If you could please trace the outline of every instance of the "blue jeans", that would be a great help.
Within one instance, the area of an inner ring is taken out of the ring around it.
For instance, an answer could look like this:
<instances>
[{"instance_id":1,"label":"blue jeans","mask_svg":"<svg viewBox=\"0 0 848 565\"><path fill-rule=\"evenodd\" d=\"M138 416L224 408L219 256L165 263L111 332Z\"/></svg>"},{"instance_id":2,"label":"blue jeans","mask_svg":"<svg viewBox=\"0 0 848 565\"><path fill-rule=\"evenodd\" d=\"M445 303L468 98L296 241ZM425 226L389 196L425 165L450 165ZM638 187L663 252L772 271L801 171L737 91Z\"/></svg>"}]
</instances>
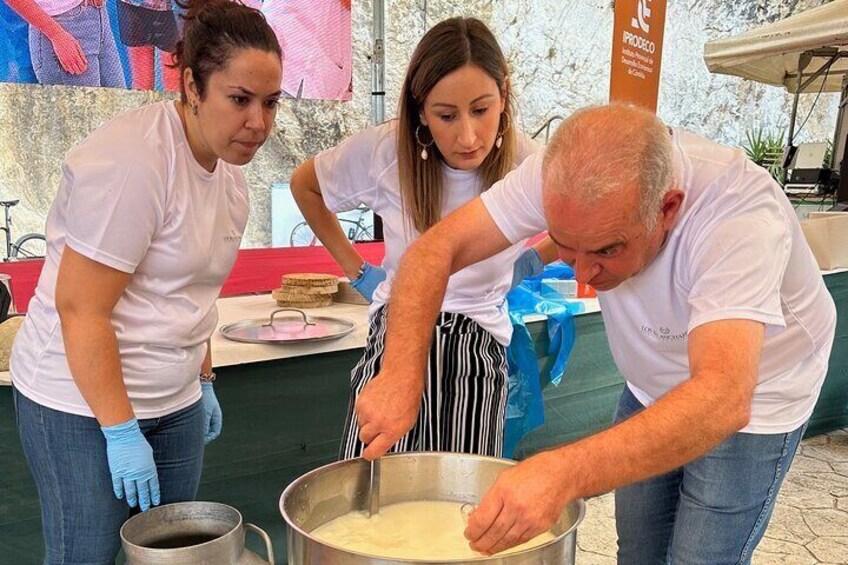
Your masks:
<instances>
[{"instance_id":1,"label":"blue jeans","mask_svg":"<svg viewBox=\"0 0 848 565\"><path fill-rule=\"evenodd\" d=\"M657 564L696 565L748 564L768 525L779 489L800 442L806 424L792 432L781 434L758 434L736 433L704 456L666 474L618 489L615 493L615 512L618 537L618 565L650 565ZM621 422L644 408L626 386L616 409L615 422Z\"/></svg>"},{"instance_id":2,"label":"blue jeans","mask_svg":"<svg viewBox=\"0 0 848 565\"><path fill-rule=\"evenodd\" d=\"M39 493L44 541L46 549L45 564L113 565L120 548L119 529L131 513L125 500L118 500L113 493L106 452L106 442L96 419L58 411L42 406L13 390L13 397L22 444ZM153 449L161 490L161 504L193 500L199 486L204 450L203 402L199 402L162 418L139 420L141 429Z\"/></svg>"},{"instance_id":3,"label":"blue jeans","mask_svg":"<svg viewBox=\"0 0 848 565\"><path fill-rule=\"evenodd\" d=\"M124 75L110 23L105 2L102 7L86 6L81 3L67 12L51 17L56 22L78 41L87 60L87 70L78 76L67 72L61 65L50 40L34 26L29 27L29 42L32 65L39 83L48 85L98 86L126 88Z\"/></svg>"}]
</instances>

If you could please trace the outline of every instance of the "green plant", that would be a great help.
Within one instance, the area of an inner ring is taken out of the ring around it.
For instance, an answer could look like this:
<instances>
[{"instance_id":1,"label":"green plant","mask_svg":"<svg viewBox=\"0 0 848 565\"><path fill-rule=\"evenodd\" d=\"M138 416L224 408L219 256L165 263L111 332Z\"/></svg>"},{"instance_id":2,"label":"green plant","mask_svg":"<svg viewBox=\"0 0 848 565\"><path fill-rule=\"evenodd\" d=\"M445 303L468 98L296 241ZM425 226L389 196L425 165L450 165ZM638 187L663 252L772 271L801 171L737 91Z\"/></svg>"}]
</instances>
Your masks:
<instances>
[{"instance_id":1,"label":"green plant","mask_svg":"<svg viewBox=\"0 0 848 565\"><path fill-rule=\"evenodd\" d=\"M785 133L781 132L765 132L761 126L750 129L746 132L746 142L742 146L749 158L756 164L765 168L778 182L783 183L783 171L781 165L781 158L783 153Z\"/></svg>"}]
</instances>

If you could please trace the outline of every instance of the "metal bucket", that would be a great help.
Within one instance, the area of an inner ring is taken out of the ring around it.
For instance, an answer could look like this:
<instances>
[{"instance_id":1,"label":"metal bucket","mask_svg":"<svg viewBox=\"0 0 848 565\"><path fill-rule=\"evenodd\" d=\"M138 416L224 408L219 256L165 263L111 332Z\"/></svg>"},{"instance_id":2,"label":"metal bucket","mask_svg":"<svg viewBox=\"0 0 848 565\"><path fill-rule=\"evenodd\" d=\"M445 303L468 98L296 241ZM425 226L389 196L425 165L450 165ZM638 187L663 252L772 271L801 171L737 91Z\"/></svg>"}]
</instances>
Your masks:
<instances>
[{"instance_id":1,"label":"metal bucket","mask_svg":"<svg viewBox=\"0 0 848 565\"><path fill-rule=\"evenodd\" d=\"M120 531L122 544L129 565L235 565L275 564L271 539L261 528L249 523L244 523L241 514L234 508L224 504L212 502L183 502L156 507L135 516L126 521ZM264 540L268 556L266 561L245 548L245 529L254 531Z\"/></svg>"},{"instance_id":2,"label":"metal bucket","mask_svg":"<svg viewBox=\"0 0 848 565\"><path fill-rule=\"evenodd\" d=\"M286 488L280 499L280 511L287 524L288 565L397 565L406 563L425 564L467 563L469 560L446 561L400 560L358 553L324 543L309 535L314 529L348 512L366 509L370 466L361 458L334 463L314 470L297 479ZM449 501L477 504L501 471L515 464L509 460L455 453L405 453L385 456L381 462L380 503L385 504L424 500ZM482 557L472 562L483 565L507 565L574 564L576 543L576 529L585 514L585 503L580 499L569 504L552 528L555 539L531 549L502 556Z\"/></svg>"}]
</instances>

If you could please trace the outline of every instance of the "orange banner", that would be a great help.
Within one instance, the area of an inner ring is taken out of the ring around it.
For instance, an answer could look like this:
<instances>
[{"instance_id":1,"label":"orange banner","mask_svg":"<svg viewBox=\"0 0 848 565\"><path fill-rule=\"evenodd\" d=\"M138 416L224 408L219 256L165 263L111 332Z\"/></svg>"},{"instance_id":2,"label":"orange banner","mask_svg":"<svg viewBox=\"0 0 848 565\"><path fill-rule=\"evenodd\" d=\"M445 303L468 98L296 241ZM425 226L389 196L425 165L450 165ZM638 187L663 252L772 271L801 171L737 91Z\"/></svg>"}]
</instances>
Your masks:
<instances>
[{"instance_id":1,"label":"orange banner","mask_svg":"<svg viewBox=\"0 0 848 565\"><path fill-rule=\"evenodd\" d=\"M615 16L613 36L610 83L610 102L628 102L645 107L655 112L657 104L666 9L666 0L615 0Z\"/></svg>"}]
</instances>

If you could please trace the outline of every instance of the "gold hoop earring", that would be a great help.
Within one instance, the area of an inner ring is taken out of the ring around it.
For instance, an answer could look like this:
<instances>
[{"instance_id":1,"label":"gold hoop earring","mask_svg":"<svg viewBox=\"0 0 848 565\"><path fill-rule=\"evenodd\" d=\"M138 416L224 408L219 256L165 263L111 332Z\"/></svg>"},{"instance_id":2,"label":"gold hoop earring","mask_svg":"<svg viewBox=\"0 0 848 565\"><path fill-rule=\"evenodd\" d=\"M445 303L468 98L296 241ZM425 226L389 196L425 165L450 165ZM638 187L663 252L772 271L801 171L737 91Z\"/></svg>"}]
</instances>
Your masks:
<instances>
[{"instance_id":1,"label":"gold hoop earring","mask_svg":"<svg viewBox=\"0 0 848 565\"><path fill-rule=\"evenodd\" d=\"M421 160L427 161L429 154L427 148L434 144L434 140L431 136L431 141L427 144L423 143L420 138L420 133L421 123L416 128L414 134L417 143L422 149L420 153Z\"/></svg>"},{"instance_id":2,"label":"gold hoop earring","mask_svg":"<svg viewBox=\"0 0 848 565\"><path fill-rule=\"evenodd\" d=\"M495 143L496 148L500 149L502 145L503 141L504 134L509 131L510 125L510 120L509 115L505 110L502 114L504 124L503 129L498 132Z\"/></svg>"}]
</instances>

